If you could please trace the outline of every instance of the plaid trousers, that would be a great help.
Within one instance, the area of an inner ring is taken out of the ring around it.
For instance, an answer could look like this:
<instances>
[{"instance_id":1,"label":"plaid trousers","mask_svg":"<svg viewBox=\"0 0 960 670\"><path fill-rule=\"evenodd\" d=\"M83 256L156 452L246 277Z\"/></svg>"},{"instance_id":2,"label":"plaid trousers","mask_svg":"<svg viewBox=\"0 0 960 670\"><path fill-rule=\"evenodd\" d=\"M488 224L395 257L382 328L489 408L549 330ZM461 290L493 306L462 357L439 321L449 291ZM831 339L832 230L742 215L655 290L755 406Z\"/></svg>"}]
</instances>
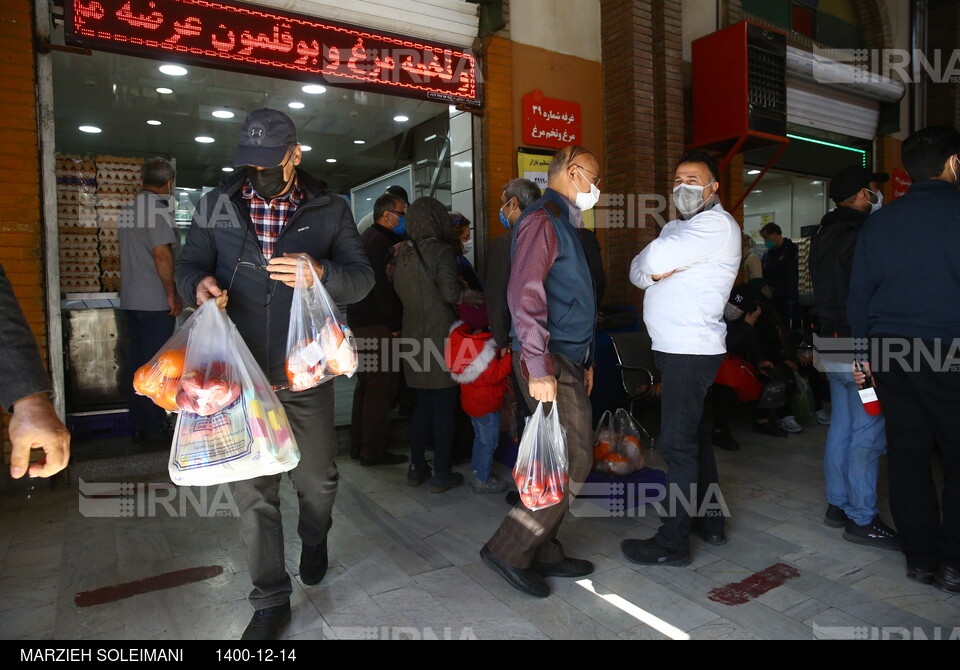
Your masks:
<instances>
[{"instance_id":1,"label":"plaid trousers","mask_svg":"<svg viewBox=\"0 0 960 670\"><path fill-rule=\"evenodd\" d=\"M557 372L557 403L560 413L560 422L566 432L569 484L561 503L536 511L530 511L520 501L515 505L486 545L495 556L509 565L520 568L529 568L534 562L543 564L556 563L565 557L562 547L555 538L570 502L570 486L584 482L592 467L592 409L584 384L584 369L565 357L553 354L554 368ZM531 411L535 410L537 402L531 398L520 370L520 356L514 356L514 368L524 399Z\"/></svg>"}]
</instances>

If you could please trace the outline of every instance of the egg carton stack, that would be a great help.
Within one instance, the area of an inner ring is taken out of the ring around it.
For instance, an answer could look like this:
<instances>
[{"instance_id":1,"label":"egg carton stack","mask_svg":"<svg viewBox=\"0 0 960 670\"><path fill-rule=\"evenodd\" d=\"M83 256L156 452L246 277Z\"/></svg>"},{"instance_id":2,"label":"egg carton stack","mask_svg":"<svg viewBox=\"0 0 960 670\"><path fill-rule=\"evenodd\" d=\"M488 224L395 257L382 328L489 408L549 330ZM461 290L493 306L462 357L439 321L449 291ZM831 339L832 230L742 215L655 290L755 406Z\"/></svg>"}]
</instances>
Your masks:
<instances>
[{"instance_id":1,"label":"egg carton stack","mask_svg":"<svg viewBox=\"0 0 960 670\"><path fill-rule=\"evenodd\" d=\"M56 154L57 209L60 258L61 292L101 292L99 245L97 210L97 187L95 162L92 158L75 154Z\"/></svg>"},{"instance_id":2,"label":"egg carton stack","mask_svg":"<svg viewBox=\"0 0 960 670\"><path fill-rule=\"evenodd\" d=\"M800 293L813 293L812 279L809 270L809 259L811 244L811 237L807 237L796 240L798 249L799 276L798 287Z\"/></svg>"},{"instance_id":3,"label":"egg carton stack","mask_svg":"<svg viewBox=\"0 0 960 670\"><path fill-rule=\"evenodd\" d=\"M116 292L120 290L120 261L118 231L122 209L133 201L140 189L141 181L140 169L144 159L101 155L96 160L97 167L99 235L101 271L101 280L105 291Z\"/></svg>"}]
</instances>

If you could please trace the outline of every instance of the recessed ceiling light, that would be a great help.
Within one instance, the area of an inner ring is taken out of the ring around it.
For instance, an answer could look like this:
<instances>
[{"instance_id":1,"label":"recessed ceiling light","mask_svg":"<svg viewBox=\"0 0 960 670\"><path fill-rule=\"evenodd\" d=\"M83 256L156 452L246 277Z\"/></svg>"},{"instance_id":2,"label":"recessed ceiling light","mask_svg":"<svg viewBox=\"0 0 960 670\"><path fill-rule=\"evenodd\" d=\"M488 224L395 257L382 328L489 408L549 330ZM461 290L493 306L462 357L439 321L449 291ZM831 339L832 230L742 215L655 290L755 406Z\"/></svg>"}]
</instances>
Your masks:
<instances>
[{"instance_id":1,"label":"recessed ceiling light","mask_svg":"<svg viewBox=\"0 0 960 670\"><path fill-rule=\"evenodd\" d=\"M173 90L169 88L163 87L159 87L155 89L157 93L164 94L172 94Z\"/></svg>"},{"instance_id":2,"label":"recessed ceiling light","mask_svg":"<svg viewBox=\"0 0 960 670\"><path fill-rule=\"evenodd\" d=\"M301 109L305 107L305 104L301 102L295 101L288 103L288 107L292 109Z\"/></svg>"},{"instance_id":3,"label":"recessed ceiling light","mask_svg":"<svg viewBox=\"0 0 960 670\"><path fill-rule=\"evenodd\" d=\"M306 93L311 94L321 94L326 92L326 87L319 85L304 85L301 90Z\"/></svg>"},{"instance_id":4,"label":"recessed ceiling light","mask_svg":"<svg viewBox=\"0 0 960 670\"><path fill-rule=\"evenodd\" d=\"M749 175L755 175L760 174L761 171L758 169L752 169L754 170L750 170L746 173Z\"/></svg>"},{"instance_id":5,"label":"recessed ceiling light","mask_svg":"<svg viewBox=\"0 0 960 670\"><path fill-rule=\"evenodd\" d=\"M159 120L151 119L146 121L147 125L158 126L162 124Z\"/></svg>"},{"instance_id":6,"label":"recessed ceiling light","mask_svg":"<svg viewBox=\"0 0 960 670\"><path fill-rule=\"evenodd\" d=\"M102 132L100 128L95 126L89 125L83 125L78 128L82 132L94 134Z\"/></svg>"},{"instance_id":7,"label":"recessed ceiling light","mask_svg":"<svg viewBox=\"0 0 960 670\"><path fill-rule=\"evenodd\" d=\"M312 146L308 145L301 145L301 151L305 151L304 152L313 150L312 149Z\"/></svg>"},{"instance_id":8,"label":"recessed ceiling light","mask_svg":"<svg viewBox=\"0 0 960 670\"><path fill-rule=\"evenodd\" d=\"M223 173L224 172L229 173L234 171L234 168L232 167L226 166L222 168Z\"/></svg>"},{"instance_id":9,"label":"recessed ceiling light","mask_svg":"<svg viewBox=\"0 0 960 670\"><path fill-rule=\"evenodd\" d=\"M409 121L409 117L403 115L399 115L394 117L394 121L399 123L403 123Z\"/></svg>"},{"instance_id":10,"label":"recessed ceiling light","mask_svg":"<svg viewBox=\"0 0 960 670\"><path fill-rule=\"evenodd\" d=\"M226 110L216 110L212 112L212 116L222 119L229 119L234 118L235 114L233 112Z\"/></svg>"},{"instance_id":11,"label":"recessed ceiling light","mask_svg":"<svg viewBox=\"0 0 960 670\"><path fill-rule=\"evenodd\" d=\"M366 198L366 201L371 201L372 199L373 198L370 197Z\"/></svg>"},{"instance_id":12,"label":"recessed ceiling light","mask_svg":"<svg viewBox=\"0 0 960 670\"><path fill-rule=\"evenodd\" d=\"M358 145L362 145L365 144L365 140L357 139L358 140L354 140L354 144Z\"/></svg>"},{"instance_id":13,"label":"recessed ceiling light","mask_svg":"<svg viewBox=\"0 0 960 670\"><path fill-rule=\"evenodd\" d=\"M752 194L758 194L763 192L763 191L759 189L756 189L752 191Z\"/></svg>"},{"instance_id":14,"label":"recessed ceiling light","mask_svg":"<svg viewBox=\"0 0 960 670\"><path fill-rule=\"evenodd\" d=\"M159 71L165 74L173 76L182 76L187 74L187 69L177 65L163 65L159 67Z\"/></svg>"},{"instance_id":15,"label":"recessed ceiling light","mask_svg":"<svg viewBox=\"0 0 960 670\"><path fill-rule=\"evenodd\" d=\"M818 185L822 184L822 181L816 180L811 182L811 185Z\"/></svg>"},{"instance_id":16,"label":"recessed ceiling light","mask_svg":"<svg viewBox=\"0 0 960 670\"><path fill-rule=\"evenodd\" d=\"M215 141L214 138L206 136L197 136L199 137L195 137L195 141L199 142L200 143L212 143Z\"/></svg>"},{"instance_id":17,"label":"recessed ceiling light","mask_svg":"<svg viewBox=\"0 0 960 670\"><path fill-rule=\"evenodd\" d=\"M328 163L336 163L337 161L338 160L333 158L330 158L326 159L327 164Z\"/></svg>"}]
</instances>

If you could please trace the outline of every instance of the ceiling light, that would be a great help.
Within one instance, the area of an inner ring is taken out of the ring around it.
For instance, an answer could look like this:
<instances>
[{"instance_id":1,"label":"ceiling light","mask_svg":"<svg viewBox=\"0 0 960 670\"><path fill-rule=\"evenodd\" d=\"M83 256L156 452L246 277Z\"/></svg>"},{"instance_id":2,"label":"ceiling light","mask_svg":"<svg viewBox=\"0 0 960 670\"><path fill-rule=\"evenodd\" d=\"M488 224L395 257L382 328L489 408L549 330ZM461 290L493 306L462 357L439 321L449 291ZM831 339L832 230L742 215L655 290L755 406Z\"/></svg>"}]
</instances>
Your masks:
<instances>
[{"instance_id":1,"label":"ceiling light","mask_svg":"<svg viewBox=\"0 0 960 670\"><path fill-rule=\"evenodd\" d=\"M169 88L163 87L159 87L155 89L157 93L164 94L172 94L173 90Z\"/></svg>"},{"instance_id":2,"label":"ceiling light","mask_svg":"<svg viewBox=\"0 0 960 670\"><path fill-rule=\"evenodd\" d=\"M311 94L321 94L326 92L326 87L319 85L304 85L301 90L306 93Z\"/></svg>"},{"instance_id":3,"label":"ceiling light","mask_svg":"<svg viewBox=\"0 0 960 670\"><path fill-rule=\"evenodd\" d=\"M313 150L312 149L312 146L308 145L301 145L301 151L305 151L304 152Z\"/></svg>"},{"instance_id":4,"label":"ceiling light","mask_svg":"<svg viewBox=\"0 0 960 670\"><path fill-rule=\"evenodd\" d=\"M438 135L434 134L425 138L424 137L424 142L429 142L436 139Z\"/></svg>"},{"instance_id":5,"label":"ceiling light","mask_svg":"<svg viewBox=\"0 0 960 670\"><path fill-rule=\"evenodd\" d=\"M301 109L305 107L305 104L301 102L295 101L288 103L288 107L292 109Z\"/></svg>"},{"instance_id":6,"label":"ceiling light","mask_svg":"<svg viewBox=\"0 0 960 670\"><path fill-rule=\"evenodd\" d=\"M165 74L173 76L182 76L187 74L187 69L177 65L163 65L159 67L159 71Z\"/></svg>"},{"instance_id":7,"label":"ceiling light","mask_svg":"<svg viewBox=\"0 0 960 670\"><path fill-rule=\"evenodd\" d=\"M195 137L195 141L199 142L200 143L212 143L215 141L214 138L206 136L197 136L199 137Z\"/></svg>"},{"instance_id":8,"label":"ceiling light","mask_svg":"<svg viewBox=\"0 0 960 670\"><path fill-rule=\"evenodd\" d=\"M88 133L94 134L102 132L100 128L95 126L89 125L83 125L79 126L79 130L83 132Z\"/></svg>"},{"instance_id":9,"label":"ceiling light","mask_svg":"<svg viewBox=\"0 0 960 670\"><path fill-rule=\"evenodd\" d=\"M746 173L749 175L755 175L760 174L761 170L757 169L752 169L754 170L750 170Z\"/></svg>"},{"instance_id":10,"label":"ceiling light","mask_svg":"<svg viewBox=\"0 0 960 670\"><path fill-rule=\"evenodd\" d=\"M366 201L371 201L372 199L373 198L370 197L366 198Z\"/></svg>"},{"instance_id":11,"label":"ceiling light","mask_svg":"<svg viewBox=\"0 0 960 670\"><path fill-rule=\"evenodd\" d=\"M363 145L365 144L365 140L357 139L358 140L354 140L354 144L357 145Z\"/></svg>"},{"instance_id":12,"label":"ceiling light","mask_svg":"<svg viewBox=\"0 0 960 670\"><path fill-rule=\"evenodd\" d=\"M222 168L223 173L224 172L229 173L234 171L234 168L232 167L226 166Z\"/></svg>"},{"instance_id":13,"label":"ceiling light","mask_svg":"<svg viewBox=\"0 0 960 670\"><path fill-rule=\"evenodd\" d=\"M763 192L763 191L759 189L756 189L752 191L751 194L758 194Z\"/></svg>"},{"instance_id":14,"label":"ceiling light","mask_svg":"<svg viewBox=\"0 0 960 670\"><path fill-rule=\"evenodd\" d=\"M816 180L811 182L811 185L818 185L822 184L822 181Z\"/></svg>"},{"instance_id":15,"label":"ceiling light","mask_svg":"<svg viewBox=\"0 0 960 670\"><path fill-rule=\"evenodd\" d=\"M146 121L147 124L153 126L158 126L162 124L159 120L151 119Z\"/></svg>"},{"instance_id":16,"label":"ceiling light","mask_svg":"<svg viewBox=\"0 0 960 670\"><path fill-rule=\"evenodd\" d=\"M409 117L403 115L399 115L394 117L394 121L399 123L403 123L409 121Z\"/></svg>"},{"instance_id":17,"label":"ceiling light","mask_svg":"<svg viewBox=\"0 0 960 670\"><path fill-rule=\"evenodd\" d=\"M233 112L226 110L216 110L212 112L212 116L222 119L229 119L234 118L235 114Z\"/></svg>"},{"instance_id":18,"label":"ceiling light","mask_svg":"<svg viewBox=\"0 0 960 670\"><path fill-rule=\"evenodd\" d=\"M336 163L337 161L337 159L333 158L330 158L326 159L327 164L328 163Z\"/></svg>"}]
</instances>

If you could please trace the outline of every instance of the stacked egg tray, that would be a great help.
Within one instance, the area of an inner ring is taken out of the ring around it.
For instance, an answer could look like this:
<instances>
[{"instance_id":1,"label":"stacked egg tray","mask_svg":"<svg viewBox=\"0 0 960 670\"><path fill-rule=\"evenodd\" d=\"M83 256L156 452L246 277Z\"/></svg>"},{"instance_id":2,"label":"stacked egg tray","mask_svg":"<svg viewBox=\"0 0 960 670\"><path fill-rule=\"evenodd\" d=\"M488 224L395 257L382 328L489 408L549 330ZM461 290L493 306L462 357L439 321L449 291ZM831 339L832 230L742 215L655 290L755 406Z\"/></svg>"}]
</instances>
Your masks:
<instances>
[{"instance_id":1,"label":"stacked egg tray","mask_svg":"<svg viewBox=\"0 0 960 670\"><path fill-rule=\"evenodd\" d=\"M798 288L800 293L813 293L812 279L809 270L809 259L811 244L811 237L805 237L795 241L798 248L798 262L799 266L798 281Z\"/></svg>"},{"instance_id":2,"label":"stacked egg tray","mask_svg":"<svg viewBox=\"0 0 960 670\"><path fill-rule=\"evenodd\" d=\"M97 204L96 162L90 157L73 154L56 154L57 215L59 232L61 292L101 292Z\"/></svg>"},{"instance_id":3,"label":"stacked egg tray","mask_svg":"<svg viewBox=\"0 0 960 670\"><path fill-rule=\"evenodd\" d=\"M101 268L101 279L104 291L115 292L120 291L120 261L118 231L122 210L133 201L140 189L142 158L133 158L102 155L97 157L98 213Z\"/></svg>"}]
</instances>

